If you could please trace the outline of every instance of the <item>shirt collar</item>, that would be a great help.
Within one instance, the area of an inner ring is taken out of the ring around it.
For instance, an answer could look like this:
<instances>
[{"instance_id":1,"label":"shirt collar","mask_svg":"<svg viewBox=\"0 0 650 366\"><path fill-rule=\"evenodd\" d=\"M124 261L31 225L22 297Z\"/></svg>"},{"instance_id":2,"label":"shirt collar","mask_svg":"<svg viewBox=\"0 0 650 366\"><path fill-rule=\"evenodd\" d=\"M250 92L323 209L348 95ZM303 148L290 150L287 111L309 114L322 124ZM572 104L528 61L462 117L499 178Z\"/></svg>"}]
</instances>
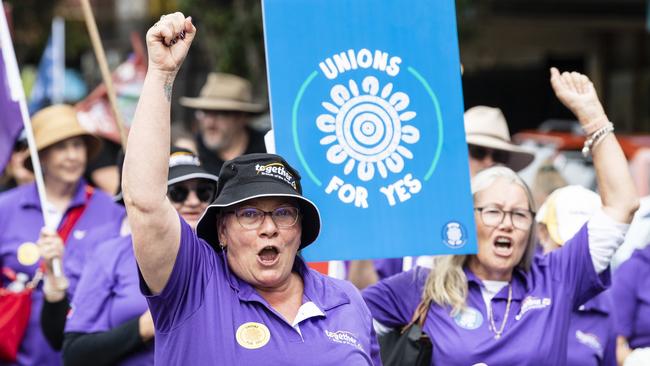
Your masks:
<instances>
[{"instance_id":1,"label":"shirt collar","mask_svg":"<svg viewBox=\"0 0 650 366\"><path fill-rule=\"evenodd\" d=\"M511 283L512 287L512 300L523 300L528 292L530 287L527 274L520 268L516 267L513 272ZM468 280L468 287L470 290L473 288L479 291L483 285L482 280L475 275L469 268L469 266L464 266L463 269ZM498 292L494 297L494 299L500 299L507 300L508 296L508 286L506 286Z\"/></svg>"},{"instance_id":2,"label":"shirt collar","mask_svg":"<svg viewBox=\"0 0 650 366\"><path fill-rule=\"evenodd\" d=\"M332 280L325 276L318 276L313 270L309 269L303 260L298 256L296 256L293 268L293 272L297 272L303 279L304 288L303 303L305 298L309 301L313 302L323 313L341 305L350 303L349 297L332 282ZM222 255L224 268L230 285L237 293L240 300L249 302L254 301L259 302L266 305L266 303L256 290L248 283L231 272L228 265L226 252L223 251L217 255Z\"/></svg>"},{"instance_id":3,"label":"shirt collar","mask_svg":"<svg viewBox=\"0 0 650 366\"><path fill-rule=\"evenodd\" d=\"M26 186L25 194L21 196L20 201L21 207L32 207L36 208L40 210L41 208L37 187L35 182ZM85 179L81 178L78 183L73 197L66 211L73 207L80 206L84 204L86 199L86 187L87 185Z\"/></svg>"}]
</instances>

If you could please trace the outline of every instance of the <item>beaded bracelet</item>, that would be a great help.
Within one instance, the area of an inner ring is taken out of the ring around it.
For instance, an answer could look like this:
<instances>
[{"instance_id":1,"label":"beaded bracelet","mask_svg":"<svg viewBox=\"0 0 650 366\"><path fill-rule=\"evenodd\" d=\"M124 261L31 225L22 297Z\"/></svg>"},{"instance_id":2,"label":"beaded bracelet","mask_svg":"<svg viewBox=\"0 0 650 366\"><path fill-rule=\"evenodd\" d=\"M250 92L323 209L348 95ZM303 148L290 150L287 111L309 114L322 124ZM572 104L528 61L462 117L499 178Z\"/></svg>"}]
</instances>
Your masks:
<instances>
[{"instance_id":1,"label":"beaded bracelet","mask_svg":"<svg viewBox=\"0 0 650 366\"><path fill-rule=\"evenodd\" d=\"M613 123L609 122L605 126L599 129L589 136L586 140L583 147L582 151L582 155L587 158L591 152L597 145L601 141L603 137L610 133L614 131Z\"/></svg>"}]
</instances>

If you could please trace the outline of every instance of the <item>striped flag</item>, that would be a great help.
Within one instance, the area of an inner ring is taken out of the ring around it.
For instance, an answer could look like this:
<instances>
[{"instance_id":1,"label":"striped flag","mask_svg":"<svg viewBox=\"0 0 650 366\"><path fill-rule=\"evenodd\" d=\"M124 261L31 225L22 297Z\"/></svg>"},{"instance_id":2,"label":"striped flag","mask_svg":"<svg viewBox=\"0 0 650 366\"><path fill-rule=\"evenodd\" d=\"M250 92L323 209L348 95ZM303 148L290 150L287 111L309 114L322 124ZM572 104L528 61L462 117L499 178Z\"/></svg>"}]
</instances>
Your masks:
<instances>
[{"instance_id":1,"label":"striped flag","mask_svg":"<svg viewBox=\"0 0 650 366\"><path fill-rule=\"evenodd\" d=\"M0 112L0 154L0 172L4 169L10 158L14 144L23 126L23 122L20 107L20 100L24 98L22 86L11 39L4 10L0 10Z\"/></svg>"}]
</instances>

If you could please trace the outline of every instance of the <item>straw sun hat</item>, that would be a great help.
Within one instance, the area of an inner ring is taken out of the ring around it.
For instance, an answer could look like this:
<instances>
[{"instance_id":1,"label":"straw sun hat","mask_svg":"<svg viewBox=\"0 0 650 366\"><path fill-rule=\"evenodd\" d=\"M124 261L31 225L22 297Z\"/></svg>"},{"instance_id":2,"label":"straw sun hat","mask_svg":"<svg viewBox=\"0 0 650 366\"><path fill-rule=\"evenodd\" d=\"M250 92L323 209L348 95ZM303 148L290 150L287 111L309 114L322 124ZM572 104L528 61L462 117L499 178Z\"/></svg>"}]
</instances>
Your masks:
<instances>
[{"instance_id":1,"label":"straw sun hat","mask_svg":"<svg viewBox=\"0 0 650 366\"><path fill-rule=\"evenodd\" d=\"M210 73L207 78L206 82L202 88L198 97L194 98L190 97L180 97L180 104L186 107L204 110L233 111L237 111L249 113L260 113L265 110L265 106L253 102L252 93L252 88L250 82L236 75L221 73Z\"/></svg>"},{"instance_id":2,"label":"straw sun hat","mask_svg":"<svg viewBox=\"0 0 650 366\"><path fill-rule=\"evenodd\" d=\"M92 160L100 151L102 144L101 140L80 126L78 121L76 111L73 107L69 105L60 104L47 107L36 113L31 119L33 132L37 150L40 152L46 148L69 138L79 136L83 137L87 150L88 161ZM25 165L28 169L32 169L31 158L25 159Z\"/></svg>"},{"instance_id":3,"label":"straw sun hat","mask_svg":"<svg viewBox=\"0 0 650 366\"><path fill-rule=\"evenodd\" d=\"M534 154L526 150L511 142L510 134L506 120L501 110L498 108L483 106L477 106L467 110L464 115L464 123L467 143L492 149L505 151L509 153L508 161L504 164L515 171L521 170L530 164L534 159Z\"/></svg>"}]
</instances>

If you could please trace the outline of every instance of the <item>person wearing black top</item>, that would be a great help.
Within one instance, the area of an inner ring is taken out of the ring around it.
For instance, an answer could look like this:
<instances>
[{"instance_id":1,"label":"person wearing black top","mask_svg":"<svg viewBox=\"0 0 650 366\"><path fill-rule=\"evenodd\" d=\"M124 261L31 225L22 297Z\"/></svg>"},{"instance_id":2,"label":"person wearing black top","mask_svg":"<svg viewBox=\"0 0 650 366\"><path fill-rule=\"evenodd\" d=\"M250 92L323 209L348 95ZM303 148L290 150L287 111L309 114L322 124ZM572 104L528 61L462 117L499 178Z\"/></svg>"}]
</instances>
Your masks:
<instances>
[{"instance_id":1,"label":"person wearing black top","mask_svg":"<svg viewBox=\"0 0 650 366\"><path fill-rule=\"evenodd\" d=\"M197 138L198 153L206 171L218 175L223 162L244 154L266 152L263 133L254 130L247 125L251 116L264 112L265 106L253 102L251 84L246 80L235 75L220 73L210 73L205 84L196 98L184 97L180 98L180 104L186 107L194 109L199 131Z\"/></svg>"}]
</instances>

